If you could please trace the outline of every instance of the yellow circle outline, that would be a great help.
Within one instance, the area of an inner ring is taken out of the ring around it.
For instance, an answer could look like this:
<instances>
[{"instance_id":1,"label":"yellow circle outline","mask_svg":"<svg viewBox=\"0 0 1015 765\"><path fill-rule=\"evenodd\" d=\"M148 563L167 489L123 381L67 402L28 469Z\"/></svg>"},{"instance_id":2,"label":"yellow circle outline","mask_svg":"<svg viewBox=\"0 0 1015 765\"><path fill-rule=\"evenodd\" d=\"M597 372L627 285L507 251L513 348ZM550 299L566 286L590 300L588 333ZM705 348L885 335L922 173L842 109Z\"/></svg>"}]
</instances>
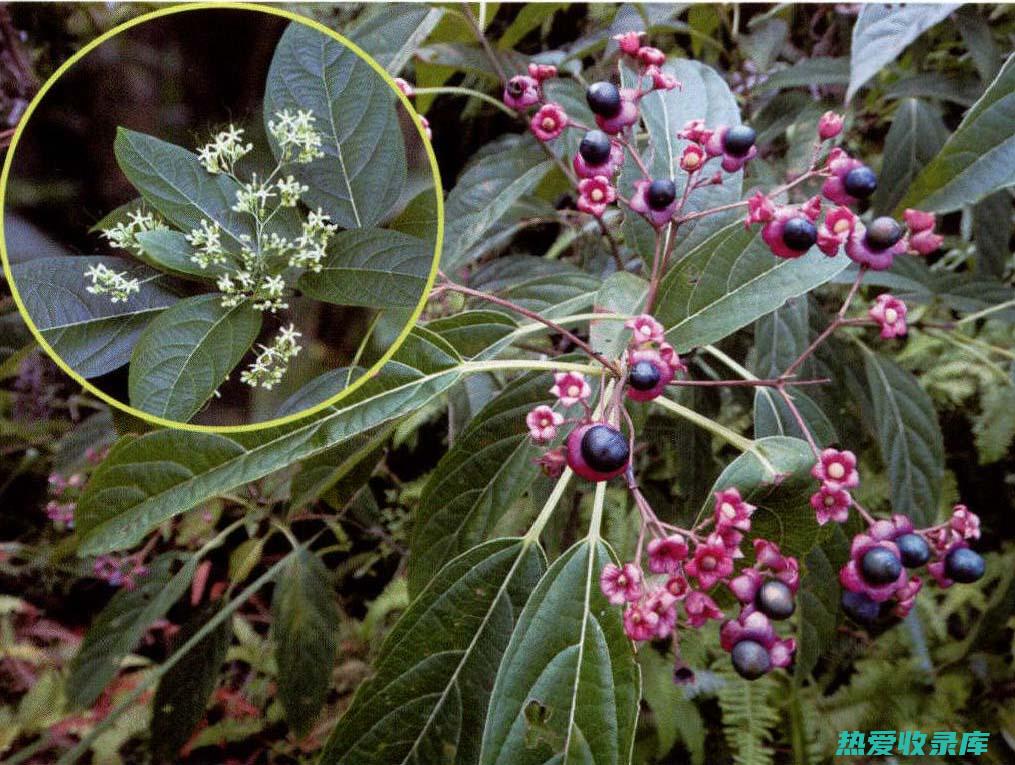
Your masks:
<instances>
[{"instance_id":1,"label":"yellow circle outline","mask_svg":"<svg viewBox=\"0 0 1015 765\"><path fill-rule=\"evenodd\" d=\"M108 404L145 421L163 427L200 432L231 433L248 433L277 427L310 417L332 406L351 394L374 377L402 345L415 326L424 308L438 272L443 243L445 217L442 186L436 157L415 109L391 76L371 57L355 44L339 33L314 20L283 9L243 2L194 2L174 6L147 13L117 26L91 41L64 62L44 84L32 100L18 124L8 148L0 178L0 258L5 276L20 314L38 343L63 371L88 391ZM92 50L121 32L148 21L178 13L206 9L239 9L260 12L282 17L303 24L331 37L351 50L374 69L394 92L413 120L424 146L433 175L436 200L437 224L434 258L424 291L417 306L403 329L380 359L357 380L328 400L292 415L249 425L220 426L198 425L170 420L131 407L97 388L65 363L44 338L26 308L14 281L7 252L3 213L9 177L16 147L31 117L41 100L62 75Z\"/></svg>"}]
</instances>

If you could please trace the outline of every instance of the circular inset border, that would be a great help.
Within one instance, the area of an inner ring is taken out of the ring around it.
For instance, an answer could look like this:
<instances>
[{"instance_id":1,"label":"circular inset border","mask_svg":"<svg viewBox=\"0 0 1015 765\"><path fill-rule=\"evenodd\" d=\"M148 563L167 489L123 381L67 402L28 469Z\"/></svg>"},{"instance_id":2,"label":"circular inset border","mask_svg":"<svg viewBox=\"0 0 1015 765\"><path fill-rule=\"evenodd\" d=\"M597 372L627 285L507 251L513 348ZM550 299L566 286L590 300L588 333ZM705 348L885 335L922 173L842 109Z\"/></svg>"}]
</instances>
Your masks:
<instances>
[{"instance_id":1,"label":"circular inset border","mask_svg":"<svg viewBox=\"0 0 1015 765\"><path fill-rule=\"evenodd\" d=\"M308 418L340 402L374 377L399 349L415 326L425 306L438 273L443 243L445 217L442 185L436 157L417 112L391 76L370 56L346 37L318 22L290 11L268 6L239 2L195 2L170 7L147 13L117 26L91 41L62 64L35 95L15 129L0 176L0 261L14 300L22 317L35 339L59 368L92 394L111 406L145 421L162 427L200 432L243 433L265 430ZM370 66L394 92L412 119L423 143L433 177L437 220L434 256L424 291L404 328L377 362L355 381L330 399L295 414L249 425L215 426L190 424L165 419L130 406L96 387L65 363L49 344L31 318L19 293L13 277L5 239L4 208L9 177L17 145L35 110L50 88L76 63L101 44L123 31L152 20L178 13L210 9L237 9L260 12L285 18L312 28L344 45Z\"/></svg>"}]
</instances>

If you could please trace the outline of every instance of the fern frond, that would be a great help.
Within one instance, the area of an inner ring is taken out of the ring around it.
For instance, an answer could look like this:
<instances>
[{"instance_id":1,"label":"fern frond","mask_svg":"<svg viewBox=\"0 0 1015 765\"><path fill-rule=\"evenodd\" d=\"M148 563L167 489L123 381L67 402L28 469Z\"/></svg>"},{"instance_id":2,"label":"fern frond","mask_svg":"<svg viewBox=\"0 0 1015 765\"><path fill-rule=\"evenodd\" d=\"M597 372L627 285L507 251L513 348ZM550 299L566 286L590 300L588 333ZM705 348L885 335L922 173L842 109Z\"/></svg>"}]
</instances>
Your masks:
<instances>
[{"instance_id":1,"label":"fern frond","mask_svg":"<svg viewBox=\"0 0 1015 765\"><path fill-rule=\"evenodd\" d=\"M730 747L735 752L734 761L740 765L771 765L774 760L774 751L771 745L773 733L781 718L777 705L778 681L769 674L754 681L746 681L728 669L722 672L724 682L717 695L721 711L724 734Z\"/></svg>"}]
</instances>

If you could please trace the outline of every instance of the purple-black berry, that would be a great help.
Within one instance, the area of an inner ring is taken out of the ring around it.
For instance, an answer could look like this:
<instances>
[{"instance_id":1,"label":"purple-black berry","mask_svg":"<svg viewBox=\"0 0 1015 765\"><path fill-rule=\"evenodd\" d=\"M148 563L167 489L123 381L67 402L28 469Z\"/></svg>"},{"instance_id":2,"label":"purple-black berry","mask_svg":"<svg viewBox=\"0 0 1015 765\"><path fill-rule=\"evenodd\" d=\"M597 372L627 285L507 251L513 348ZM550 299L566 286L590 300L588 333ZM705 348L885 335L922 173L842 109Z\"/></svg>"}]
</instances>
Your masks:
<instances>
[{"instance_id":1,"label":"purple-black berry","mask_svg":"<svg viewBox=\"0 0 1015 765\"><path fill-rule=\"evenodd\" d=\"M579 152L583 159L591 166L598 166L603 164L610 158L611 150L611 143L609 138L606 133L600 130L590 130L585 135L581 141L579 147Z\"/></svg>"},{"instance_id":2,"label":"purple-black berry","mask_svg":"<svg viewBox=\"0 0 1015 765\"><path fill-rule=\"evenodd\" d=\"M646 199L649 207L653 210L659 211L665 209L675 200L676 194L676 188L674 182L669 179L658 179L652 181L649 186L646 195Z\"/></svg>"},{"instance_id":3,"label":"purple-black berry","mask_svg":"<svg viewBox=\"0 0 1015 765\"><path fill-rule=\"evenodd\" d=\"M960 583L971 583L980 579L985 572L985 563L982 557L971 549L960 547L949 552L945 560L945 573L948 578Z\"/></svg>"},{"instance_id":4,"label":"purple-black berry","mask_svg":"<svg viewBox=\"0 0 1015 765\"><path fill-rule=\"evenodd\" d=\"M589 429L582 438L581 447L582 456L587 464L596 472L607 473L623 468L627 463L630 455L628 441L619 430L604 424L598 424Z\"/></svg>"},{"instance_id":5,"label":"purple-black berry","mask_svg":"<svg viewBox=\"0 0 1015 765\"><path fill-rule=\"evenodd\" d=\"M792 590L784 582L771 578L760 586L755 596L755 605L760 611L773 620L783 620L788 618L795 612L795 603Z\"/></svg>"},{"instance_id":6,"label":"purple-black berry","mask_svg":"<svg viewBox=\"0 0 1015 765\"><path fill-rule=\"evenodd\" d=\"M874 547L867 551L863 556L860 562L860 569L863 579L870 584L877 586L890 583L898 579L902 571L902 564L899 558L892 551L885 547Z\"/></svg>"},{"instance_id":7,"label":"purple-black berry","mask_svg":"<svg viewBox=\"0 0 1015 765\"><path fill-rule=\"evenodd\" d=\"M652 389L658 384L661 377L660 371L656 365L646 360L635 363L631 368L629 374L629 383L631 387L639 391L647 391Z\"/></svg>"},{"instance_id":8,"label":"purple-black berry","mask_svg":"<svg viewBox=\"0 0 1015 765\"><path fill-rule=\"evenodd\" d=\"M756 641L745 639L737 643L733 648L731 654L732 663L735 670L740 676L748 680L755 680L767 673L771 668L771 660L767 649Z\"/></svg>"},{"instance_id":9,"label":"purple-black berry","mask_svg":"<svg viewBox=\"0 0 1015 765\"><path fill-rule=\"evenodd\" d=\"M900 552L902 564L908 568L917 568L927 563L931 556L931 551L927 542L917 534L908 533L897 537L894 541Z\"/></svg>"},{"instance_id":10,"label":"purple-black berry","mask_svg":"<svg viewBox=\"0 0 1015 765\"><path fill-rule=\"evenodd\" d=\"M736 157L742 157L748 153L755 143L756 137L756 133L754 129L747 125L737 125L729 128L723 136L723 148L726 153Z\"/></svg>"},{"instance_id":11,"label":"purple-black berry","mask_svg":"<svg viewBox=\"0 0 1015 765\"><path fill-rule=\"evenodd\" d=\"M880 605L863 593L848 591L843 592L841 603L844 612L855 622L864 626L872 626L878 619L880 612Z\"/></svg>"},{"instance_id":12,"label":"purple-black berry","mask_svg":"<svg viewBox=\"0 0 1015 765\"><path fill-rule=\"evenodd\" d=\"M813 223L807 218L803 216L792 218L785 223L782 236L784 243L793 250L800 252L805 252L813 246L817 239L817 230Z\"/></svg>"},{"instance_id":13,"label":"purple-black berry","mask_svg":"<svg viewBox=\"0 0 1015 765\"><path fill-rule=\"evenodd\" d=\"M868 167L864 165L850 170L846 175L843 181L844 188L849 195L858 199L865 199L871 196L877 188L877 177L873 171Z\"/></svg>"},{"instance_id":14,"label":"purple-black berry","mask_svg":"<svg viewBox=\"0 0 1015 765\"><path fill-rule=\"evenodd\" d=\"M607 119L615 116L621 111L621 96L617 87L608 81L599 81L590 85L586 92L586 100L593 113Z\"/></svg>"},{"instance_id":15,"label":"purple-black berry","mask_svg":"<svg viewBox=\"0 0 1015 765\"><path fill-rule=\"evenodd\" d=\"M882 216L874 220L866 229L864 241L868 248L875 251L883 251L895 245L903 236L903 229L892 217Z\"/></svg>"}]
</instances>

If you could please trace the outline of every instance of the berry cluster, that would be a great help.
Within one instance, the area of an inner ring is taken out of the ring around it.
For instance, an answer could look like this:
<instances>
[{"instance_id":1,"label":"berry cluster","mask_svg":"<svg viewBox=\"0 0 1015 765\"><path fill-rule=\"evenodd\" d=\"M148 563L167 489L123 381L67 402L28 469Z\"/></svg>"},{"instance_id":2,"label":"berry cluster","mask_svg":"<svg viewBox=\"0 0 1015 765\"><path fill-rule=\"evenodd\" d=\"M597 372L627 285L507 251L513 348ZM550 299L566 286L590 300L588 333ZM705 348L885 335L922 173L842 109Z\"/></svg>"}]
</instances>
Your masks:
<instances>
[{"instance_id":1,"label":"berry cluster","mask_svg":"<svg viewBox=\"0 0 1015 765\"><path fill-rule=\"evenodd\" d=\"M727 588L739 606L721 625L720 640L738 673L751 680L792 662L796 640L777 634L775 624L793 616L799 580L799 563L770 540L753 537L753 562L740 550L755 510L732 485L716 493L714 513L689 530L660 521L639 488L630 462L635 450L634 427L624 401L649 402L659 398L669 386L737 383L686 380L687 368L666 339L663 327L649 312L673 246L664 228L734 208L746 206L745 227L761 224L761 237L776 258L795 259L815 249L832 258L842 252L861 267L848 297L827 330L775 380L740 382L773 387L793 412L816 456L812 472L819 485L810 499L818 524L845 523L853 507L869 527L853 539L851 558L842 568L843 608L854 620L872 624L886 603L897 617L907 614L923 581L905 570L925 565L940 585L972 581L983 574L984 562L966 543L979 535L977 518L959 505L949 523L917 531L905 515L877 521L849 492L860 484L856 455L845 449L818 447L787 391L788 385L826 382L796 380L797 369L819 344L840 326L876 325L885 340L907 334L907 305L890 294L880 294L862 319L846 316L866 271L886 269L901 254L929 255L942 245L932 213L906 209L903 223L886 216L864 221L857 210L877 190L877 174L832 142L843 132L843 117L828 111L819 121L810 169L782 187L716 209L684 213L687 200L697 188L722 184L728 175L742 171L759 153L755 129L743 124L710 126L696 118L674 133L682 145L678 168L686 177L653 177L639 153L637 138L641 101L649 92L675 90L681 85L664 70L665 54L642 43L642 33L630 32L614 38L636 72L636 87L626 88L605 80L590 83L585 96L596 126L582 125L546 97L544 82L558 75L555 67L537 64L506 82L502 100L511 109L528 114L529 129L541 143L552 141L571 128L584 132L572 161L579 212L596 217L608 235L604 214L616 202L644 218L656 229L656 250L644 313L625 322L632 338L617 362L602 358L579 338L541 317L525 314L559 330L606 368L594 406L592 387L581 371L563 370L554 375L555 406L541 405L527 414L526 422L532 441L548 448L538 461L548 475L560 475L566 466L586 480L600 482L623 476L640 516L640 532L633 560L605 566L599 584L609 602L624 606L624 630L633 641L672 639L680 670L679 631L725 617L714 596L716 587ZM792 189L810 180L820 181L820 192L798 202L784 201ZM628 189L619 188L619 172L629 158L640 172ZM525 311L500 299L448 283L447 287ZM563 411L579 406L583 412L568 418ZM569 428L557 446L558 430Z\"/></svg>"}]
</instances>

